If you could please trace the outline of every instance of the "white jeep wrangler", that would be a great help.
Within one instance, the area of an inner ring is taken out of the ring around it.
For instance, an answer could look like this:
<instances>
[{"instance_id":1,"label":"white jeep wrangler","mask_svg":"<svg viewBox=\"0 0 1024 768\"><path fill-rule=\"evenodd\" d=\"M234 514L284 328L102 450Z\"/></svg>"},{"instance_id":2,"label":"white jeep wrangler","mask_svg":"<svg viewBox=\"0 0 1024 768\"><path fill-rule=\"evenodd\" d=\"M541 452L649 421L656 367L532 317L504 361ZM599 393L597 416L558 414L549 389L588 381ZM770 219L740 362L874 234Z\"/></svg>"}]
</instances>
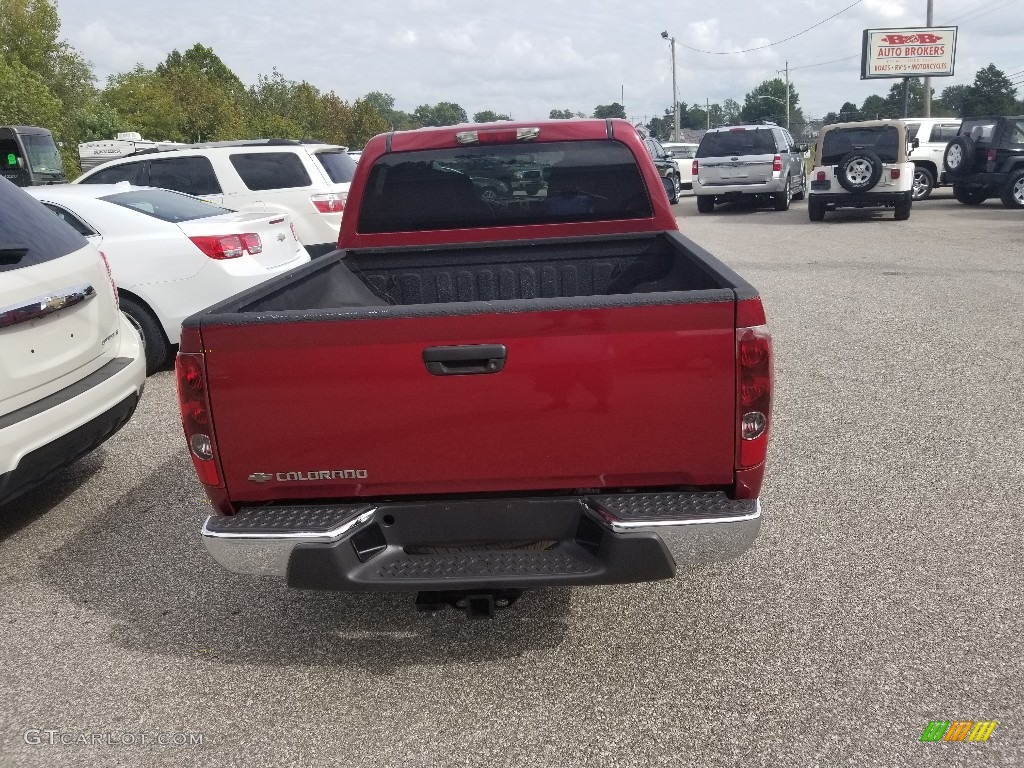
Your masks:
<instances>
[{"instance_id":1,"label":"white jeep wrangler","mask_svg":"<svg viewBox=\"0 0 1024 768\"><path fill-rule=\"evenodd\" d=\"M815 153L815 165L810 177L808 204L809 220L817 222L823 221L825 212L843 207L867 208L894 207L896 220L908 220L911 210L915 167L908 157L906 126L897 119L833 124L824 127L819 135Z\"/></svg>"}]
</instances>

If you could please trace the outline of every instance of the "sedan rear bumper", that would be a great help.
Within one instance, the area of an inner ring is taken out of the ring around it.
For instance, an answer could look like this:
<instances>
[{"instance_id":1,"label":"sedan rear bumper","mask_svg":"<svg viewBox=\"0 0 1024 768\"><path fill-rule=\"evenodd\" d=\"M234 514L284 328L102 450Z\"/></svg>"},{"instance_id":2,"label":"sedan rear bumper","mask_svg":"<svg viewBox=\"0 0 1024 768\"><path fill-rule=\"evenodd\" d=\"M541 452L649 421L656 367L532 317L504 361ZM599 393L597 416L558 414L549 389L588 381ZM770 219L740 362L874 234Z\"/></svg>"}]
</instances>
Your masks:
<instances>
[{"instance_id":1,"label":"sedan rear bumper","mask_svg":"<svg viewBox=\"0 0 1024 768\"><path fill-rule=\"evenodd\" d=\"M593 496L339 504L245 508L235 517L210 517L201 531L205 547L220 564L234 573L285 578L290 586L310 589L403 591L518 588L650 581L674 576L677 568L731 559L748 550L760 531L761 508L758 500L731 500L721 493L641 493Z\"/></svg>"}]
</instances>

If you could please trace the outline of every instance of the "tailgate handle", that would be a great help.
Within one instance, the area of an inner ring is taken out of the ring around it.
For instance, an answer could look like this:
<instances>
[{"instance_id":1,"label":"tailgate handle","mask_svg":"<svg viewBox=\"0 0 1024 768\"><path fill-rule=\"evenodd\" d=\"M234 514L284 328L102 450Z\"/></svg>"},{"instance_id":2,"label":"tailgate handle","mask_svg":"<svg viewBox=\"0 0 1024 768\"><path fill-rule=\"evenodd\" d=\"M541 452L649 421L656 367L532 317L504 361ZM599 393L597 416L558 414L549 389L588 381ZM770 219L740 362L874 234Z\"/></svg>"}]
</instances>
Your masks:
<instances>
[{"instance_id":1,"label":"tailgate handle","mask_svg":"<svg viewBox=\"0 0 1024 768\"><path fill-rule=\"evenodd\" d=\"M506 346L499 344L486 344L482 345L464 345L426 348L423 352L423 360L428 371L435 376L498 373L504 368L507 352Z\"/></svg>"}]
</instances>

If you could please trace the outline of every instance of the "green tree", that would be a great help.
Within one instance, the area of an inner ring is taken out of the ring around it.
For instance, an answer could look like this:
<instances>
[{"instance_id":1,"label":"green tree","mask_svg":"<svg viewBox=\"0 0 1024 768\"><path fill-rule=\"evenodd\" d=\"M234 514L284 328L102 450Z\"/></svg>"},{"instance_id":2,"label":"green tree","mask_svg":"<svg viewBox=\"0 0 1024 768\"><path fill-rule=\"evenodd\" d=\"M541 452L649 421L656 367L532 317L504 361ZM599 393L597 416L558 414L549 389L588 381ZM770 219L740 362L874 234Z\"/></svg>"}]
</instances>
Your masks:
<instances>
[{"instance_id":1,"label":"green tree","mask_svg":"<svg viewBox=\"0 0 1024 768\"><path fill-rule=\"evenodd\" d=\"M155 67L157 74L164 76L189 68L196 70L206 76L211 82L215 83L236 97L242 97L246 91L245 86L233 71L225 65L212 49L196 43L183 54L175 49L167 57L164 62Z\"/></svg>"},{"instance_id":2,"label":"green tree","mask_svg":"<svg viewBox=\"0 0 1024 768\"><path fill-rule=\"evenodd\" d=\"M420 105L413 113L413 119L423 126L439 126L454 125L468 122L468 116L464 109L457 104L449 102L441 102L436 105Z\"/></svg>"},{"instance_id":3,"label":"green tree","mask_svg":"<svg viewBox=\"0 0 1024 768\"><path fill-rule=\"evenodd\" d=\"M976 73L975 79L968 93L968 97L963 107L965 111L960 117L986 115L1005 115L1015 113L1017 89L1005 74L993 64L990 64Z\"/></svg>"},{"instance_id":4,"label":"green tree","mask_svg":"<svg viewBox=\"0 0 1024 768\"><path fill-rule=\"evenodd\" d=\"M362 101L377 111L384 120L392 129L401 130L418 126L408 113L394 109L395 100L392 95L374 90L362 97Z\"/></svg>"},{"instance_id":5,"label":"green tree","mask_svg":"<svg viewBox=\"0 0 1024 768\"><path fill-rule=\"evenodd\" d=\"M890 106L886 99L878 95L871 95L866 98L862 104L860 110L860 119L869 120L897 117L890 113Z\"/></svg>"},{"instance_id":6,"label":"green tree","mask_svg":"<svg viewBox=\"0 0 1024 768\"><path fill-rule=\"evenodd\" d=\"M94 77L90 66L78 52L66 42L59 39L60 21L55 5L47 0L0 0L0 57L6 58L8 62L18 61L29 71L40 77L47 90L61 102L66 113L84 107L95 99ZM63 126L50 124L58 130Z\"/></svg>"},{"instance_id":7,"label":"green tree","mask_svg":"<svg viewBox=\"0 0 1024 768\"><path fill-rule=\"evenodd\" d=\"M739 122L742 109L741 105L736 101L730 98L723 101L722 106L722 116L724 124L734 124Z\"/></svg>"},{"instance_id":8,"label":"green tree","mask_svg":"<svg viewBox=\"0 0 1024 768\"><path fill-rule=\"evenodd\" d=\"M100 108L111 111L119 116L123 130L137 131L148 139L159 141L184 141L188 138L183 132L184 114L178 103L175 94L166 81L154 71L139 65L130 72L110 76L105 89L100 93Z\"/></svg>"},{"instance_id":9,"label":"green tree","mask_svg":"<svg viewBox=\"0 0 1024 768\"><path fill-rule=\"evenodd\" d=\"M61 102L48 88L42 77L31 71L17 59L9 60L0 55L0 124L32 124L46 127L60 125L63 119Z\"/></svg>"},{"instance_id":10,"label":"green tree","mask_svg":"<svg viewBox=\"0 0 1024 768\"><path fill-rule=\"evenodd\" d=\"M505 121L511 120L510 115L496 113L491 110L484 110L473 115L473 122L478 123Z\"/></svg>"},{"instance_id":11,"label":"green tree","mask_svg":"<svg viewBox=\"0 0 1024 768\"><path fill-rule=\"evenodd\" d=\"M774 122L780 125L786 125L786 83L780 78L774 78L763 82L746 94L741 112L741 120L747 123ZM804 124L803 114L799 106L799 96L792 82L789 83L789 112L790 128L794 127L794 123Z\"/></svg>"},{"instance_id":12,"label":"green tree","mask_svg":"<svg viewBox=\"0 0 1024 768\"><path fill-rule=\"evenodd\" d=\"M602 119L611 118L619 118L626 119L625 108L620 104L616 102L609 105L600 105L594 108L593 117Z\"/></svg>"}]
</instances>

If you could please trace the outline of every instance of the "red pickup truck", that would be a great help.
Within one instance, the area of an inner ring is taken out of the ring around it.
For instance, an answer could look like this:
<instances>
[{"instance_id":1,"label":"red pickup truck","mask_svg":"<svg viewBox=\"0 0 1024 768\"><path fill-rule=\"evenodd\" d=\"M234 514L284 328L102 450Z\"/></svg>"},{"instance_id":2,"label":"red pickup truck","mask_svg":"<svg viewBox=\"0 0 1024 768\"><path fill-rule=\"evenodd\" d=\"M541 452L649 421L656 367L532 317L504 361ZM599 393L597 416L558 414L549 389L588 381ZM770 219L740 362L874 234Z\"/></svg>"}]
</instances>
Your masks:
<instances>
[{"instance_id":1,"label":"red pickup truck","mask_svg":"<svg viewBox=\"0 0 1024 768\"><path fill-rule=\"evenodd\" d=\"M508 604L523 588L645 581L673 577L678 566L727 559L747 550L757 535L773 381L771 341L758 293L747 281L678 232L662 181L634 127L622 120L576 120L444 127L380 135L366 144L349 194L337 251L186 319L175 369L185 434L198 475L215 509L201 531L208 551L231 572L282 577L293 587L335 590L406 590L419 592L421 608L450 603L482 616ZM542 189L496 196L487 180L468 171L513 161L525 148L542 170Z\"/></svg>"}]
</instances>

